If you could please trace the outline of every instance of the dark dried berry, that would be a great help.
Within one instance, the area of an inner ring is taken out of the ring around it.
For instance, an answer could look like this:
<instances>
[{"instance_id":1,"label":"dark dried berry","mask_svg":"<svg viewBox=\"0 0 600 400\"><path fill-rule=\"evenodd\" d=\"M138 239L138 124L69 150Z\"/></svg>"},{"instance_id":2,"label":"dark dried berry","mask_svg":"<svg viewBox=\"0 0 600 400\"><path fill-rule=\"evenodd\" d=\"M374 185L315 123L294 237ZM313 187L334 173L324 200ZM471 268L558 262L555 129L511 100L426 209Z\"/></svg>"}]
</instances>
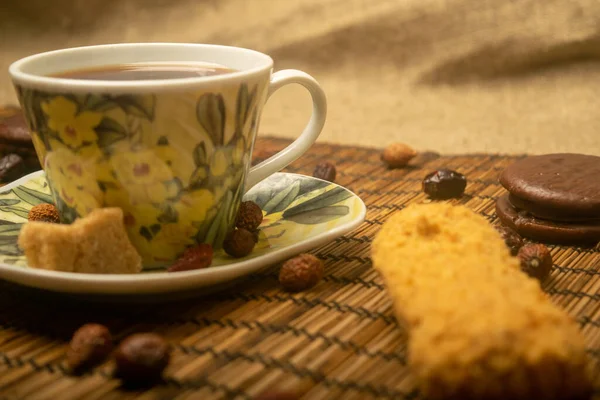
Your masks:
<instances>
[{"instance_id":1,"label":"dark dried berry","mask_svg":"<svg viewBox=\"0 0 600 400\"><path fill-rule=\"evenodd\" d=\"M516 256L519 250L523 245L523 239L517 232L510 228L500 225L495 226L495 228L500 234L502 238L505 242L506 246L510 249L511 255Z\"/></svg>"},{"instance_id":2,"label":"dark dried berry","mask_svg":"<svg viewBox=\"0 0 600 400\"><path fill-rule=\"evenodd\" d=\"M116 370L115 373L117 377L129 382L143 382L154 381L160 378L170 359L171 347L161 336L153 333L138 333L130 336L123 340L115 353Z\"/></svg>"},{"instance_id":3,"label":"dark dried berry","mask_svg":"<svg viewBox=\"0 0 600 400\"><path fill-rule=\"evenodd\" d=\"M207 244L199 244L195 246L188 248L178 260L167 269L168 272L177 272L206 268L211 265L213 256L213 250L211 245Z\"/></svg>"},{"instance_id":4,"label":"dark dried berry","mask_svg":"<svg viewBox=\"0 0 600 400\"><path fill-rule=\"evenodd\" d=\"M331 182L334 182L336 177L336 166L329 162L320 162L315 168L313 172L313 177Z\"/></svg>"},{"instance_id":5,"label":"dark dried berry","mask_svg":"<svg viewBox=\"0 0 600 400\"><path fill-rule=\"evenodd\" d=\"M462 196L466 187L466 177L463 175L455 171L446 169L440 169L429 174L425 177L422 183L423 191L433 199L442 199L457 198Z\"/></svg>"},{"instance_id":6,"label":"dark dried berry","mask_svg":"<svg viewBox=\"0 0 600 400\"><path fill-rule=\"evenodd\" d=\"M548 248L541 244L530 243L522 246L518 253L518 257L520 260L522 270L530 276L535 278L542 282L548 277L552 268L553 262L552 256Z\"/></svg>"},{"instance_id":7,"label":"dark dried berry","mask_svg":"<svg viewBox=\"0 0 600 400\"><path fill-rule=\"evenodd\" d=\"M246 201L241 203L237 214L236 219L235 226L241 229L245 229L249 231L255 231L259 227L262 222L263 218L263 214L261 208L255 203L251 201Z\"/></svg>"},{"instance_id":8,"label":"dark dried berry","mask_svg":"<svg viewBox=\"0 0 600 400\"><path fill-rule=\"evenodd\" d=\"M235 229L228 234L225 239L223 243L223 248L226 253L231 256L238 258L243 257L251 253L256 243L255 239L255 235L251 232L245 229Z\"/></svg>"},{"instance_id":9,"label":"dark dried berry","mask_svg":"<svg viewBox=\"0 0 600 400\"><path fill-rule=\"evenodd\" d=\"M322 279L324 272L324 267L322 261L310 254L302 254L291 259L284 263L280 270L279 277L280 283L286 291L297 292L313 287Z\"/></svg>"},{"instance_id":10,"label":"dark dried berry","mask_svg":"<svg viewBox=\"0 0 600 400\"><path fill-rule=\"evenodd\" d=\"M73 373L78 373L87 368L91 367L105 359L111 351L113 346L112 338L108 328L99 324L90 323L82 326L75 332L69 344L66 356L68 365Z\"/></svg>"}]
</instances>

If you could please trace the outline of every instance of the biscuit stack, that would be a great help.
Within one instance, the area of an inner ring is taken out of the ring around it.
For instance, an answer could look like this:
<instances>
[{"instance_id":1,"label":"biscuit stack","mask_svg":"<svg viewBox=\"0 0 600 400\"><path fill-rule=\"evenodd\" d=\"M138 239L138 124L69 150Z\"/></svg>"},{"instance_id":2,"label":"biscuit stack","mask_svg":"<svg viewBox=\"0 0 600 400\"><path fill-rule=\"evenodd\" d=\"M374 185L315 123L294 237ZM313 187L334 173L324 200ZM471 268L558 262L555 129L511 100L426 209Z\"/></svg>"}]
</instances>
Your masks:
<instances>
[{"instance_id":1,"label":"biscuit stack","mask_svg":"<svg viewBox=\"0 0 600 400\"><path fill-rule=\"evenodd\" d=\"M526 238L549 243L570 244L593 244L600 241L600 157L578 154L563 153L527 157L514 163L506 168L500 176L500 183L510 192L497 200L496 211L500 220Z\"/></svg>"},{"instance_id":2,"label":"biscuit stack","mask_svg":"<svg viewBox=\"0 0 600 400\"><path fill-rule=\"evenodd\" d=\"M32 142L30 133L22 113L19 108L11 106L0 107L0 183L7 183L17 179L31 172L41 169L41 167Z\"/></svg>"}]
</instances>

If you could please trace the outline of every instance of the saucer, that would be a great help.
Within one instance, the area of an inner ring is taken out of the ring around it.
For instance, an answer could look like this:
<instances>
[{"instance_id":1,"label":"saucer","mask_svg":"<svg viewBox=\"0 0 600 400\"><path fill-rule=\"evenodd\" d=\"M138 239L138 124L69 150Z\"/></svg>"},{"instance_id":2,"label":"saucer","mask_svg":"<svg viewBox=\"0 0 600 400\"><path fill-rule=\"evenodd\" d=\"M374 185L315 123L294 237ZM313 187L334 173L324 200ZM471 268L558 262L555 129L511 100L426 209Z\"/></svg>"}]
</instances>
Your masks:
<instances>
[{"instance_id":1,"label":"saucer","mask_svg":"<svg viewBox=\"0 0 600 400\"><path fill-rule=\"evenodd\" d=\"M53 203L43 170L28 175L0 189L0 279L43 290L72 294L109 295L141 295L184 292L221 285L327 243L359 226L365 218L366 208L362 200L346 188L326 181L303 175L287 173L275 173L255 186L245 194L244 199L256 202L263 210L264 218L260 228L259 241L251 254L243 258L232 258L221 251L216 253L211 267L199 270L171 273L161 270L146 270L139 274L93 274L50 271L29 267L25 258L17 243L20 227L27 222L28 211L36 204Z\"/></svg>"}]
</instances>

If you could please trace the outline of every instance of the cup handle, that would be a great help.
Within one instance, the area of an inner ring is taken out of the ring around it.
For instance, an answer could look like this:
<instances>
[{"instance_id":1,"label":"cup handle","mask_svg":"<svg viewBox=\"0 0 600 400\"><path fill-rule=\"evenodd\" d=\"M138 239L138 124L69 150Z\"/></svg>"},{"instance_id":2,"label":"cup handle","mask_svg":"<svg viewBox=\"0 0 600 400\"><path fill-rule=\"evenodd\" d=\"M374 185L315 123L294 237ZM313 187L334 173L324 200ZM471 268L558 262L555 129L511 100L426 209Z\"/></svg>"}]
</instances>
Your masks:
<instances>
[{"instance_id":1,"label":"cup handle","mask_svg":"<svg viewBox=\"0 0 600 400\"><path fill-rule=\"evenodd\" d=\"M315 141L321 132L325 122L327 110L327 105L325 93L315 79L302 71L289 69L278 71L272 75L267 99L278 89L287 84L297 83L305 87L309 92L312 98L313 105L313 109L311 117L308 123L299 137L284 149L250 169L245 186L246 191L270 175L284 168L305 153Z\"/></svg>"}]
</instances>

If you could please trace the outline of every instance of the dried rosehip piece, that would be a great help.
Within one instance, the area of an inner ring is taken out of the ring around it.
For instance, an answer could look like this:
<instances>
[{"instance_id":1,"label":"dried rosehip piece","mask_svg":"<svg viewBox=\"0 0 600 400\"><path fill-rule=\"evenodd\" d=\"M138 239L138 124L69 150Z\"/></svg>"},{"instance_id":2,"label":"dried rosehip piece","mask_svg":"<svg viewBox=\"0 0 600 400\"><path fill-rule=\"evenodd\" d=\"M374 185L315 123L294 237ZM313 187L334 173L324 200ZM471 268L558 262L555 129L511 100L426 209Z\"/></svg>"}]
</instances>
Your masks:
<instances>
[{"instance_id":1,"label":"dried rosehip piece","mask_svg":"<svg viewBox=\"0 0 600 400\"><path fill-rule=\"evenodd\" d=\"M393 168L398 168L406 166L417 154L415 150L409 146L403 143L392 143L386 147L381 155L381 159L386 163L388 167Z\"/></svg>"},{"instance_id":2,"label":"dried rosehip piece","mask_svg":"<svg viewBox=\"0 0 600 400\"><path fill-rule=\"evenodd\" d=\"M324 272L324 267L322 261L310 254L302 254L291 259L284 263L280 270L279 279L280 283L286 291L297 292L308 289L314 286L322 279Z\"/></svg>"},{"instance_id":3,"label":"dried rosehip piece","mask_svg":"<svg viewBox=\"0 0 600 400\"><path fill-rule=\"evenodd\" d=\"M28 213L28 221L38 221L54 223L59 223L60 219L57 208L52 204L43 203L33 206Z\"/></svg>"},{"instance_id":4,"label":"dried rosehip piece","mask_svg":"<svg viewBox=\"0 0 600 400\"><path fill-rule=\"evenodd\" d=\"M440 169L429 174L425 177L422 183L423 191L433 199L442 199L457 198L462 196L466 187L467 180L465 176L455 171L447 169Z\"/></svg>"},{"instance_id":5,"label":"dried rosehip piece","mask_svg":"<svg viewBox=\"0 0 600 400\"><path fill-rule=\"evenodd\" d=\"M69 344L66 356L68 365L73 373L77 373L102 361L112 350L113 344L111 335L108 329L102 325L93 323L89 323L80 327L74 334Z\"/></svg>"},{"instance_id":6,"label":"dried rosehip piece","mask_svg":"<svg viewBox=\"0 0 600 400\"><path fill-rule=\"evenodd\" d=\"M511 251L511 255L516 256L520 249L523 245L523 239L517 232L512 229L501 225L499 225L494 227L500 234L505 243L510 250Z\"/></svg>"},{"instance_id":7,"label":"dried rosehip piece","mask_svg":"<svg viewBox=\"0 0 600 400\"><path fill-rule=\"evenodd\" d=\"M129 382L149 382L159 379L169 362L170 358L171 347L160 335L152 333L138 333L130 336L123 340L115 353L116 368L115 375L119 378Z\"/></svg>"},{"instance_id":8,"label":"dried rosehip piece","mask_svg":"<svg viewBox=\"0 0 600 400\"><path fill-rule=\"evenodd\" d=\"M245 229L235 229L228 234L225 239L223 243L223 250L230 256L238 258L243 257L251 253L256 243L255 236L253 233Z\"/></svg>"},{"instance_id":9,"label":"dried rosehip piece","mask_svg":"<svg viewBox=\"0 0 600 400\"><path fill-rule=\"evenodd\" d=\"M315 168L313 172L313 177L331 182L334 182L336 177L336 166L329 162L320 162Z\"/></svg>"},{"instance_id":10,"label":"dried rosehip piece","mask_svg":"<svg viewBox=\"0 0 600 400\"><path fill-rule=\"evenodd\" d=\"M167 269L168 272L177 272L206 268L211 265L213 256L213 250L211 245L207 244L199 244L195 246L188 248L178 260Z\"/></svg>"},{"instance_id":11,"label":"dried rosehip piece","mask_svg":"<svg viewBox=\"0 0 600 400\"><path fill-rule=\"evenodd\" d=\"M530 276L535 278L542 282L548 277L553 265L552 255L547 247L541 244L535 244L531 243L525 245L519 250L518 254L521 264L521 270Z\"/></svg>"},{"instance_id":12,"label":"dried rosehip piece","mask_svg":"<svg viewBox=\"0 0 600 400\"><path fill-rule=\"evenodd\" d=\"M249 231L255 231L259 227L263 220L263 216L261 208L255 203L251 201L243 201L240 205L236 218L235 226L238 228L245 229Z\"/></svg>"}]
</instances>

